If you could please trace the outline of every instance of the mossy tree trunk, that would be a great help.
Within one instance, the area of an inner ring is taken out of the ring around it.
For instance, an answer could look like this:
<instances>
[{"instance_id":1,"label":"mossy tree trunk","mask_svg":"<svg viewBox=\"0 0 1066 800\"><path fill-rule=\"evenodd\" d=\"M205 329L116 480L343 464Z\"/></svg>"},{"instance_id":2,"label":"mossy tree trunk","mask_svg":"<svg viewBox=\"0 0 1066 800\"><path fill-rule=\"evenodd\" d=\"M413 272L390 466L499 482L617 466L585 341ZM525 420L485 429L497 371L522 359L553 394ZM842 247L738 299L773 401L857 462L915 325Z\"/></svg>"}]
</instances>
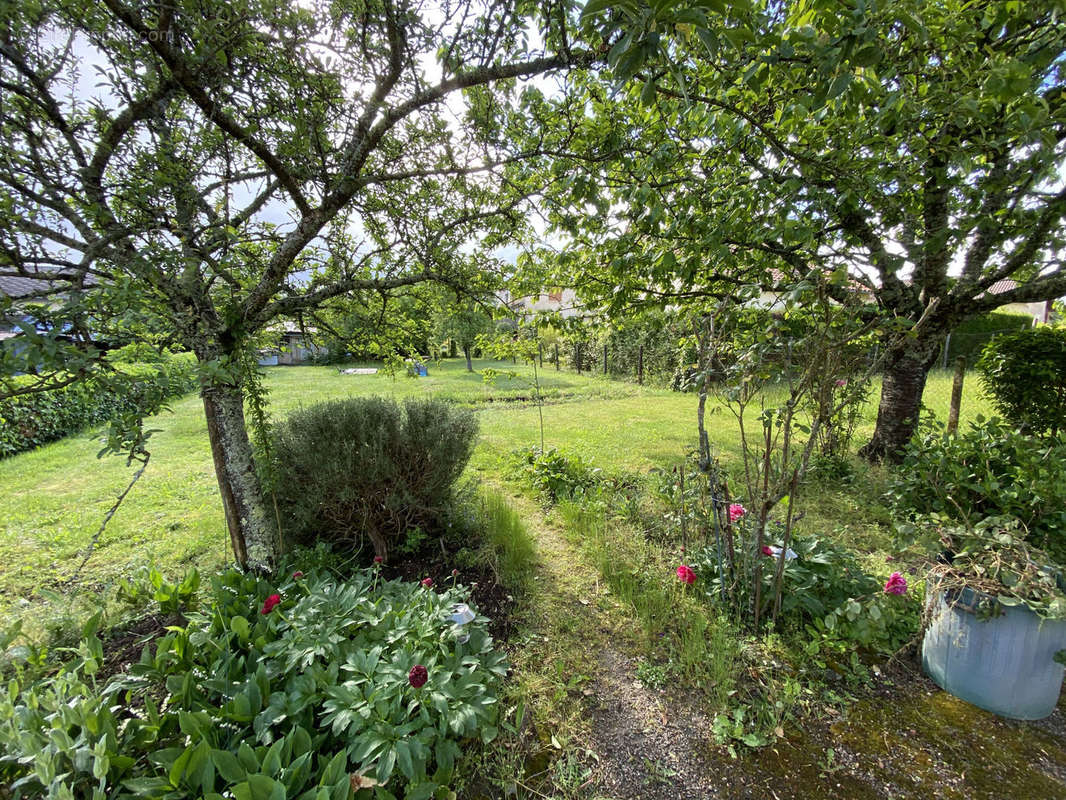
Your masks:
<instances>
[{"instance_id":1,"label":"mossy tree trunk","mask_svg":"<svg viewBox=\"0 0 1066 800\"><path fill-rule=\"evenodd\" d=\"M252 447L247 431L243 407L244 401L240 386L231 384L204 386L202 393L215 469L235 558L242 567L263 570L270 570L274 564L276 533L270 519L261 485L255 467Z\"/></svg>"}]
</instances>

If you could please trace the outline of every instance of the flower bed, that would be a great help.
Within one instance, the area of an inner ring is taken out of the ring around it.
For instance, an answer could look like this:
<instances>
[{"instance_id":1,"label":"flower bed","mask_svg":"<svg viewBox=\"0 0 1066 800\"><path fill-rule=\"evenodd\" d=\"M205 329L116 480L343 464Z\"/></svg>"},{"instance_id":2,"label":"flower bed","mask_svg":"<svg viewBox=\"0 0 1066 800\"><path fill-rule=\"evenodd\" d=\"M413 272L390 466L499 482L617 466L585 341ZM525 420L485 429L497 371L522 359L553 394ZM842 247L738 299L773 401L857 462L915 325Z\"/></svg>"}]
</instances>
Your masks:
<instances>
[{"instance_id":1,"label":"flower bed","mask_svg":"<svg viewBox=\"0 0 1066 800\"><path fill-rule=\"evenodd\" d=\"M461 585L440 590L417 583L384 580L376 567L343 581L312 569L277 582L230 570L212 581L211 602L158 640L126 674L97 683L103 652L92 623L75 657L51 676L33 677L37 654L23 647L14 688L0 702L0 779L12 787L13 797L66 796L151 797L347 797L353 788L357 797L429 798L449 782L461 741L475 736L489 742L495 736L496 688L507 669L480 617L461 627L451 619L453 605L469 598Z\"/></svg>"}]
</instances>

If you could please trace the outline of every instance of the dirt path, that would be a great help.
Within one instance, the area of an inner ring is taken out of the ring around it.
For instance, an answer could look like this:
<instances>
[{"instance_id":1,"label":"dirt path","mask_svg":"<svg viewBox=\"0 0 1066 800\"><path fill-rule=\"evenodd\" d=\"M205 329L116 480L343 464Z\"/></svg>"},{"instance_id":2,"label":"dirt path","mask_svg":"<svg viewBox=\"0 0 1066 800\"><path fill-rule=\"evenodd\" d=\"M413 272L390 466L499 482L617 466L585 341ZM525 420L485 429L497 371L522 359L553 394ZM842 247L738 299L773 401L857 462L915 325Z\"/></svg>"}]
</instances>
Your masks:
<instances>
[{"instance_id":1,"label":"dirt path","mask_svg":"<svg viewBox=\"0 0 1066 800\"><path fill-rule=\"evenodd\" d=\"M506 492L534 535L539 557L537 625L546 638L555 637L560 667L554 700L557 712L566 717L574 738L559 749L578 754L585 768L568 782L566 770L557 769L529 797L584 798L600 800L739 800L750 798L781 800L914 798L918 800L1066 800L1066 698L1050 718L1033 724L1003 720L947 695L907 665L884 679L842 717L812 718L792 727L774 745L731 758L726 749L715 745L710 733L713 713L681 694L651 690L637 679L639 645L633 634L633 622L554 520L528 498ZM526 669L545 669L545 665L527 663Z\"/></svg>"},{"instance_id":2,"label":"dirt path","mask_svg":"<svg viewBox=\"0 0 1066 800\"><path fill-rule=\"evenodd\" d=\"M586 564L578 548L569 543L558 524L526 497L511 494L510 499L534 534L540 562L541 599L551 602L545 622L581 645L578 673L588 679L579 682L580 690L569 694L575 707L569 717L580 721L577 748L590 771L573 797L663 800L699 800L719 797L714 785L717 779L706 757L711 750L710 719L690 704L648 688L637 679L632 623L619 603L613 600L593 567Z\"/></svg>"}]
</instances>

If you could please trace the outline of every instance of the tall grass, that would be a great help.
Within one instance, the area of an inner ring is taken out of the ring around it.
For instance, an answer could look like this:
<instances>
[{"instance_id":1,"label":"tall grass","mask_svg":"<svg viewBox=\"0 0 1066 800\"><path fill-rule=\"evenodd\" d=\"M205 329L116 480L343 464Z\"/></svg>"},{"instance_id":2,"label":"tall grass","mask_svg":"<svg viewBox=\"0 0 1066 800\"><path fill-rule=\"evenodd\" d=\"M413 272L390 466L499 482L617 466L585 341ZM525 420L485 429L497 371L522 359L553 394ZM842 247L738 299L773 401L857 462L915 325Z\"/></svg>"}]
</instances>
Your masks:
<instances>
[{"instance_id":1,"label":"tall grass","mask_svg":"<svg viewBox=\"0 0 1066 800\"><path fill-rule=\"evenodd\" d=\"M658 643L666 648L678 674L689 684L703 689L715 705L721 705L733 687L739 650L738 637L726 619L708 614L707 610L692 593L697 589L679 583L675 573L676 563L670 562L660 549L621 520L609 518L597 507L565 502L556 506L568 536L597 568L615 598L632 610L649 644Z\"/></svg>"},{"instance_id":2,"label":"tall grass","mask_svg":"<svg viewBox=\"0 0 1066 800\"><path fill-rule=\"evenodd\" d=\"M526 595L531 588L536 569L536 547L530 534L515 510L509 506L505 498L497 492L490 489L483 489L481 493L480 514L480 523L486 546L483 550L486 558L502 584L518 597Z\"/></svg>"}]
</instances>

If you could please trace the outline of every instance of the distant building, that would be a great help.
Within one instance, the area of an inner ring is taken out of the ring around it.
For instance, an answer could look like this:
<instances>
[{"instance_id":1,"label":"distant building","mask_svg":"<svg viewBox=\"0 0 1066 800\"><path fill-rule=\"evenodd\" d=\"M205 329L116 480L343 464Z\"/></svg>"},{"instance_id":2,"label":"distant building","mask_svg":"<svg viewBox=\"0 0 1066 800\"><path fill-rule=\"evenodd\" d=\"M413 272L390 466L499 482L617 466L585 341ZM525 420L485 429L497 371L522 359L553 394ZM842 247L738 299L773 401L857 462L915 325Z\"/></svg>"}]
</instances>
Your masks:
<instances>
[{"instance_id":1,"label":"distant building","mask_svg":"<svg viewBox=\"0 0 1066 800\"><path fill-rule=\"evenodd\" d=\"M66 280L17 276L0 276L0 296L14 301L14 309L0 316L0 341L17 337L22 331L21 325L28 325L39 328L49 327L47 321L35 318L26 307L29 304L50 305L75 291ZM85 283L91 285L96 282L90 277L86 277Z\"/></svg>"},{"instance_id":2,"label":"distant building","mask_svg":"<svg viewBox=\"0 0 1066 800\"><path fill-rule=\"evenodd\" d=\"M313 328L300 329L288 326L275 326L272 330L278 337L278 346L261 350L258 355L258 362L259 366L298 365L307 363L328 354L328 348L318 344L313 340L313 336L317 331Z\"/></svg>"},{"instance_id":3,"label":"distant building","mask_svg":"<svg viewBox=\"0 0 1066 800\"><path fill-rule=\"evenodd\" d=\"M999 307L997 311L1001 312L1027 315L1032 318L1034 325L1048 323L1051 319L1053 300L1022 303L1009 303ZM1019 287L1018 283L1012 279L1003 279L991 285L987 291L987 294L994 296L1008 292Z\"/></svg>"},{"instance_id":4,"label":"distant building","mask_svg":"<svg viewBox=\"0 0 1066 800\"><path fill-rule=\"evenodd\" d=\"M510 292L504 291L500 297L501 303L509 308L514 314L527 317L542 313L555 313L564 318L585 316L585 309L578 298L575 290L570 288L553 288L537 294L521 297L513 297Z\"/></svg>"}]
</instances>

